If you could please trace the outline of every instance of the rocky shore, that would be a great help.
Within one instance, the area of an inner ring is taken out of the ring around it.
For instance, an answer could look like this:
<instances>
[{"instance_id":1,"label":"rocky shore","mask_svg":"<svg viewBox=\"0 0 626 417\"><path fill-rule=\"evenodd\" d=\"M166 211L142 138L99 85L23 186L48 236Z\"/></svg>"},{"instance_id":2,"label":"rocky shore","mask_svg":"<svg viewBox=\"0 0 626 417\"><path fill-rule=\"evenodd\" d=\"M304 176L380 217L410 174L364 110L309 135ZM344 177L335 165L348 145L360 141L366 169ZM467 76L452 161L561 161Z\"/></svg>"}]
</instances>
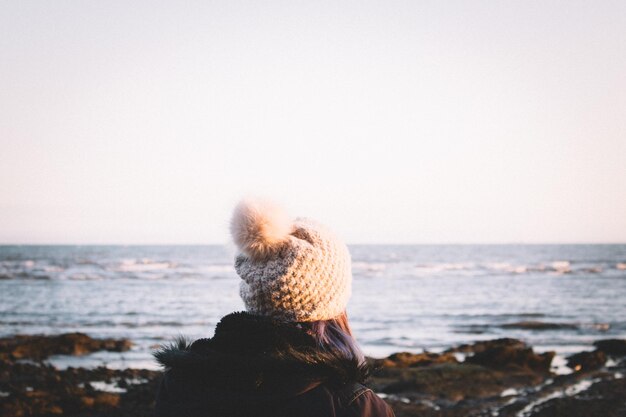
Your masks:
<instances>
[{"instance_id":1,"label":"rocky shore","mask_svg":"<svg viewBox=\"0 0 626 417\"><path fill-rule=\"evenodd\" d=\"M538 354L531 347L516 339L499 339L454 347L442 353L397 353L383 359L369 359L375 370L370 382L371 387L391 404L397 416L452 417L462 416L487 417L557 417L598 416L609 417L626 416L626 340L612 339L595 342L595 350L569 356L567 365L572 373L557 375L552 371L553 352ZM130 349L131 343L126 340L98 340L79 333L54 336L17 336L0 340L0 415L6 417L36 416L109 417L151 416L155 392L161 372L135 369L114 370L101 367L94 369L72 368L60 371L45 362L50 355L82 355L101 350L120 352Z\"/></svg>"}]
</instances>

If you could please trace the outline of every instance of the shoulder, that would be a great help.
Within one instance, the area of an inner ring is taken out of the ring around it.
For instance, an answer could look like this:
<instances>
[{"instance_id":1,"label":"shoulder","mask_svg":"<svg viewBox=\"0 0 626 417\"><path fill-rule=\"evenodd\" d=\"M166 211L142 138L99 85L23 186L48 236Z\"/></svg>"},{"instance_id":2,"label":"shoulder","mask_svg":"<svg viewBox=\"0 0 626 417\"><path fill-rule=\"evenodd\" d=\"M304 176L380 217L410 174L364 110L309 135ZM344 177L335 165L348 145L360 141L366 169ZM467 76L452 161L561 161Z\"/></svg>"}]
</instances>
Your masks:
<instances>
[{"instance_id":1,"label":"shoulder","mask_svg":"<svg viewBox=\"0 0 626 417\"><path fill-rule=\"evenodd\" d=\"M394 413L389 405L379 397L369 388L359 383L348 384L339 390L338 395L342 407L349 411L351 416L368 417L394 417Z\"/></svg>"}]
</instances>

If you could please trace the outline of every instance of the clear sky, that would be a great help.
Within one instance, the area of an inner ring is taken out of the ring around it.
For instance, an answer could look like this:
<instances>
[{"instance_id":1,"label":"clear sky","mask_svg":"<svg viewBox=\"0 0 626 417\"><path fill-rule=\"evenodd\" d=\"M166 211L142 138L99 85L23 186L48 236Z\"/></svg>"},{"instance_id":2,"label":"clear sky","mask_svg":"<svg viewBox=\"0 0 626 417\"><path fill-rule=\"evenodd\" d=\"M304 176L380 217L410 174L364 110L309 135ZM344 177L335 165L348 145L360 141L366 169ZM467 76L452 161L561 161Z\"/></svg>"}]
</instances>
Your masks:
<instances>
[{"instance_id":1,"label":"clear sky","mask_svg":"<svg viewBox=\"0 0 626 417\"><path fill-rule=\"evenodd\" d=\"M626 242L626 1L280 1L14 1L0 2L0 243L221 243L228 240L227 225L233 206L242 195L262 195L282 202L293 214L318 218L352 243Z\"/></svg>"}]
</instances>

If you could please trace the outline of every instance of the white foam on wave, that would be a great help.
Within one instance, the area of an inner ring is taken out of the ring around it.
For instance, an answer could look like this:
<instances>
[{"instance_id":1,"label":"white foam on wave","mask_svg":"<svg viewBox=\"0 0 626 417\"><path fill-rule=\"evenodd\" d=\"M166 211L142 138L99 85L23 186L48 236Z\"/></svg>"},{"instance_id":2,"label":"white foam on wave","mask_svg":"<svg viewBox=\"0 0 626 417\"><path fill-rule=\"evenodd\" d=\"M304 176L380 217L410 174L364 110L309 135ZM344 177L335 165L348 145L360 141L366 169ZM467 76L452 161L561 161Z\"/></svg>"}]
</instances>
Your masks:
<instances>
[{"instance_id":1,"label":"white foam on wave","mask_svg":"<svg viewBox=\"0 0 626 417\"><path fill-rule=\"evenodd\" d=\"M85 281L99 280L111 277L105 273L107 272L89 265L78 265L76 266L70 267L60 272L53 275L53 277L62 280Z\"/></svg>"},{"instance_id":2,"label":"white foam on wave","mask_svg":"<svg viewBox=\"0 0 626 417\"><path fill-rule=\"evenodd\" d=\"M510 396L514 396L519 394L519 391L515 388L508 388L501 392L500 396L503 397Z\"/></svg>"},{"instance_id":3,"label":"white foam on wave","mask_svg":"<svg viewBox=\"0 0 626 417\"><path fill-rule=\"evenodd\" d=\"M487 263L483 264L482 267L488 270L505 272L515 274L538 273L548 273L558 275L576 273L601 274L605 269L605 265L591 264L586 264L575 266L569 261L563 260L556 260L556 261L534 264L513 264L505 262Z\"/></svg>"},{"instance_id":4,"label":"white foam on wave","mask_svg":"<svg viewBox=\"0 0 626 417\"><path fill-rule=\"evenodd\" d=\"M111 382L111 383L104 381L90 381L89 383L95 390L104 392L115 393L124 393L128 390L118 387L116 383Z\"/></svg>"},{"instance_id":5,"label":"white foam on wave","mask_svg":"<svg viewBox=\"0 0 626 417\"><path fill-rule=\"evenodd\" d=\"M551 369L552 372L558 375L567 375L573 373L573 370L567 366L567 359L563 356L557 353L552 360Z\"/></svg>"},{"instance_id":6,"label":"white foam on wave","mask_svg":"<svg viewBox=\"0 0 626 417\"><path fill-rule=\"evenodd\" d=\"M57 263L30 259L0 262L0 274L5 278L52 278L78 280L91 280L115 278L115 273L137 274L137 278L158 278L158 271L174 270L182 276L232 274L234 269L231 263L206 264L202 263L180 264L173 260L158 260L146 257L116 259L114 262L75 261L72 265L61 266ZM439 276L449 274L471 276L500 275L504 273L518 275L547 273L552 275L575 274L609 274L626 269L626 263L599 264L595 263L574 263L556 258L558 260L533 263L523 263L499 261L478 261L417 263L398 261L383 262L377 261L355 261L352 265L355 273L365 275L376 275L385 274L389 276L397 274L413 275L417 277Z\"/></svg>"},{"instance_id":7,"label":"white foam on wave","mask_svg":"<svg viewBox=\"0 0 626 417\"><path fill-rule=\"evenodd\" d=\"M419 264L414 267L419 275L426 274L436 274L459 271L467 271L481 274L486 272L493 273L525 274L530 273L550 273L559 275L564 274L584 272L585 273L602 273L605 269L600 265L585 265L575 269L569 261L559 260L546 263L530 264L518 264L506 262L493 262L475 263L471 262Z\"/></svg>"},{"instance_id":8,"label":"white foam on wave","mask_svg":"<svg viewBox=\"0 0 626 417\"><path fill-rule=\"evenodd\" d=\"M484 265L487 269L506 272L511 273L520 274L528 272L531 267L524 265L516 265L508 263L488 263Z\"/></svg>"},{"instance_id":9,"label":"white foam on wave","mask_svg":"<svg viewBox=\"0 0 626 417\"><path fill-rule=\"evenodd\" d=\"M471 263L439 263L437 264L420 264L416 265L416 269L420 272L427 273L439 273L441 272L452 271L469 270L475 268L475 264Z\"/></svg>"},{"instance_id":10,"label":"white foam on wave","mask_svg":"<svg viewBox=\"0 0 626 417\"><path fill-rule=\"evenodd\" d=\"M113 268L112 270L122 272L142 272L168 269L176 267L176 264L171 262L156 262L146 258L137 260L135 259L126 259L121 262L118 266Z\"/></svg>"},{"instance_id":11,"label":"white foam on wave","mask_svg":"<svg viewBox=\"0 0 626 417\"><path fill-rule=\"evenodd\" d=\"M572 272L570 262L568 261L556 261L552 262L551 266L554 271L559 274L563 274L567 273Z\"/></svg>"},{"instance_id":12,"label":"white foam on wave","mask_svg":"<svg viewBox=\"0 0 626 417\"><path fill-rule=\"evenodd\" d=\"M63 272L64 270L65 269L61 267L56 265L47 265L42 268L44 272L55 273Z\"/></svg>"}]
</instances>

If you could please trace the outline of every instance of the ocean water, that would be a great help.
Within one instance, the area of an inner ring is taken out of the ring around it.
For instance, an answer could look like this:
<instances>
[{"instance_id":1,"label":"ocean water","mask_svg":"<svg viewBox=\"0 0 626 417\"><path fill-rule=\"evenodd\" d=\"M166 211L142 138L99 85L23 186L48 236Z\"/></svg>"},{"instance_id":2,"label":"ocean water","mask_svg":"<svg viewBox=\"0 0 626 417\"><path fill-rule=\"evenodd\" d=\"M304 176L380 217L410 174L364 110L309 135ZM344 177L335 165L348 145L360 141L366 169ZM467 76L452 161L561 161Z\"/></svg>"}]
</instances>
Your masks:
<instances>
[{"instance_id":1,"label":"ocean water","mask_svg":"<svg viewBox=\"0 0 626 417\"><path fill-rule=\"evenodd\" d=\"M626 245L364 245L350 247L353 264L353 294L348 310L353 329L366 354L378 357L399 351L439 351L456 344L501 337L513 337L525 340L539 351L555 350L561 355L590 348L595 339L626 336ZM238 294L239 279L233 268L233 251L221 246L0 246L0 335L27 334L51 334L80 331L95 337L128 337L136 344L131 351L121 354L103 352L81 358L52 358L51 362L61 366L69 364L83 366L106 364L112 367L155 367L150 354L155 347L180 335L193 339L212 336L215 325L224 314L244 308ZM510 328L506 325L524 321L537 321L565 325L561 328L538 330Z\"/></svg>"}]
</instances>

